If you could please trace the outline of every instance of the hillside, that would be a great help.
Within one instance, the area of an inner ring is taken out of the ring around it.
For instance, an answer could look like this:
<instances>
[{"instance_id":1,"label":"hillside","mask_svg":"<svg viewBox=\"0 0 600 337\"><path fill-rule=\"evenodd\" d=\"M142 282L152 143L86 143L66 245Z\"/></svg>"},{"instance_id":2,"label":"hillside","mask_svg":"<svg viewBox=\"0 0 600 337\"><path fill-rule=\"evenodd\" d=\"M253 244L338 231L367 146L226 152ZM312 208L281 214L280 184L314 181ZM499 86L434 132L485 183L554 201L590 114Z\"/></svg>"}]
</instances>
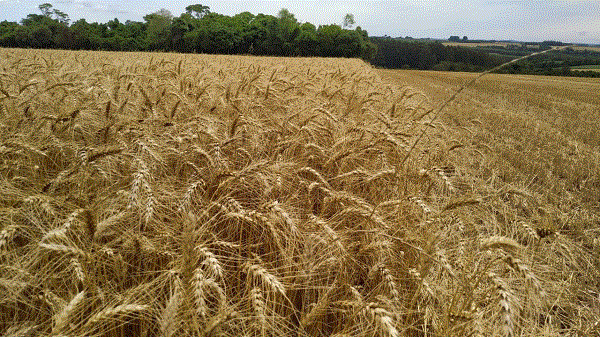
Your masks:
<instances>
[{"instance_id":1,"label":"hillside","mask_svg":"<svg viewBox=\"0 0 600 337\"><path fill-rule=\"evenodd\" d=\"M298 58L0 49L0 289L0 334L8 336L427 336L556 336L564 334L597 335L600 284L598 212L599 160L593 112L598 106L597 82L569 82L567 91L547 79L486 76L439 115L436 109L468 75L379 71L356 59Z\"/></svg>"}]
</instances>

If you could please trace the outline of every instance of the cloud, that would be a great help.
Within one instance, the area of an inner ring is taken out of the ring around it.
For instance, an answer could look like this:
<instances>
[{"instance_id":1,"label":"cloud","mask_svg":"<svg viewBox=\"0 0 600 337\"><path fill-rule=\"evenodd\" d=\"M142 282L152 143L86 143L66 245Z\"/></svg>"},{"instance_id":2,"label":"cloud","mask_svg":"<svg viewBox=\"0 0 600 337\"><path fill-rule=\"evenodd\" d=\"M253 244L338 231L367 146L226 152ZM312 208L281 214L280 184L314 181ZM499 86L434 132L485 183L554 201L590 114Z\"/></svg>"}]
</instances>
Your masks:
<instances>
[{"instance_id":1,"label":"cloud","mask_svg":"<svg viewBox=\"0 0 600 337\"><path fill-rule=\"evenodd\" d=\"M55 2L64 6L64 11L72 11L77 13L81 13L82 16L87 17L92 13L103 14L109 14L113 15L120 14L130 14L130 11L125 10L118 7L120 6L108 6L103 2L99 3L85 0L59 0Z\"/></svg>"}]
</instances>

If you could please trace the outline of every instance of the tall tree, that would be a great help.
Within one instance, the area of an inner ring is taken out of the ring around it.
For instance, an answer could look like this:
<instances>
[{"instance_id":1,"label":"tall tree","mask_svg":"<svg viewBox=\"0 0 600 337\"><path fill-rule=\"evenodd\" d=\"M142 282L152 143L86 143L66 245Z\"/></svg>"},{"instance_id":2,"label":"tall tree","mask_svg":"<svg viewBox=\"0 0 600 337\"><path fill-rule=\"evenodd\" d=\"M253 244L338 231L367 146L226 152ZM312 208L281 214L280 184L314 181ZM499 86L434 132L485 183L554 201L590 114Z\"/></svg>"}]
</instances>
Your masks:
<instances>
[{"instance_id":1,"label":"tall tree","mask_svg":"<svg viewBox=\"0 0 600 337\"><path fill-rule=\"evenodd\" d=\"M294 15L288 9L282 8L279 12L277 16L279 20L278 23L276 35L278 35L282 43L279 53L287 56L290 56L297 53L296 42L296 37L299 35L300 31L298 22Z\"/></svg>"},{"instance_id":2,"label":"tall tree","mask_svg":"<svg viewBox=\"0 0 600 337\"><path fill-rule=\"evenodd\" d=\"M41 11L43 16L50 17L51 17L52 13L52 4L48 3L45 3L38 6L39 10Z\"/></svg>"},{"instance_id":3,"label":"tall tree","mask_svg":"<svg viewBox=\"0 0 600 337\"><path fill-rule=\"evenodd\" d=\"M193 17L190 13L183 13L178 17L174 18L171 27L171 38L173 49L179 52L188 52L193 51L194 48L193 43L187 43L185 40L185 36L193 30L197 24L198 20Z\"/></svg>"},{"instance_id":4,"label":"tall tree","mask_svg":"<svg viewBox=\"0 0 600 337\"><path fill-rule=\"evenodd\" d=\"M317 36L316 32L316 28L312 23L307 22L300 25L300 32L297 38L299 50L299 55L304 56L319 55Z\"/></svg>"},{"instance_id":5,"label":"tall tree","mask_svg":"<svg viewBox=\"0 0 600 337\"><path fill-rule=\"evenodd\" d=\"M144 22L127 21L124 25L117 18L104 23L89 23L82 19L69 25L70 20L67 14L53 7L49 2L37 6L42 14L30 14L19 23L0 22L0 46L7 47L14 46L18 47L119 50L154 50L232 54L246 54L289 56L297 55L310 56L323 56L362 57L368 60L375 51L374 46L369 40L367 32L360 29L342 29L342 25L338 24L316 27L309 23L301 24L291 12L283 7L276 16L262 14L254 15L249 12L244 12L233 16L211 13L208 6L198 4L186 6L186 12L176 18L165 8L144 16ZM343 26L346 28L354 26L354 16L347 14Z\"/></svg>"},{"instance_id":6,"label":"tall tree","mask_svg":"<svg viewBox=\"0 0 600 337\"><path fill-rule=\"evenodd\" d=\"M147 23L147 32L146 41L147 45L150 50L166 50L170 48L169 36L170 36L171 27L173 16L170 11L163 8L158 11L148 15L144 16L144 19Z\"/></svg>"},{"instance_id":7,"label":"tall tree","mask_svg":"<svg viewBox=\"0 0 600 337\"><path fill-rule=\"evenodd\" d=\"M69 16L65 13L57 9L54 9L53 12L56 20L61 23L68 24L68 23L70 20Z\"/></svg>"},{"instance_id":8,"label":"tall tree","mask_svg":"<svg viewBox=\"0 0 600 337\"><path fill-rule=\"evenodd\" d=\"M351 29L352 27L355 23L354 15L350 13L347 13L344 18L342 24L344 29Z\"/></svg>"},{"instance_id":9,"label":"tall tree","mask_svg":"<svg viewBox=\"0 0 600 337\"><path fill-rule=\"evenodd\" d=\"M205 6L201 4L193 4L195 5L190 5L185 8L187 13L192 15L199 19L203 18L206 15L210 13L209 6Z\"/></svg>"}]
</instances>

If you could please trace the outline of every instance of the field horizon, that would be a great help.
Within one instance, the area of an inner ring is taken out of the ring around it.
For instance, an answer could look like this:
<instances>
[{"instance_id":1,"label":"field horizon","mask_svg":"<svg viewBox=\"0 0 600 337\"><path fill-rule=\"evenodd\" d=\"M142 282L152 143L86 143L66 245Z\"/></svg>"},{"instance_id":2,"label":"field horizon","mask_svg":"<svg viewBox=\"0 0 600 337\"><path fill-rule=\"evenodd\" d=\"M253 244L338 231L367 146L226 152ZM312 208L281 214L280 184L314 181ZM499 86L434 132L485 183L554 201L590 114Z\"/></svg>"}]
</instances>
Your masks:
<instances>
[{"instance_id":1,"label":"field horizon","mask_svg":"<svg viewBox=\"0 0 600 337\"><path fill-rule=\"evenodd\" d=\"M0 49L0 334L4 336L449 336L592 336L600 333L600 160L599 79L487 74L450 100L456 91L478 74L376 69L357 59L307 58Z\"/></svg>"}]
</instances>

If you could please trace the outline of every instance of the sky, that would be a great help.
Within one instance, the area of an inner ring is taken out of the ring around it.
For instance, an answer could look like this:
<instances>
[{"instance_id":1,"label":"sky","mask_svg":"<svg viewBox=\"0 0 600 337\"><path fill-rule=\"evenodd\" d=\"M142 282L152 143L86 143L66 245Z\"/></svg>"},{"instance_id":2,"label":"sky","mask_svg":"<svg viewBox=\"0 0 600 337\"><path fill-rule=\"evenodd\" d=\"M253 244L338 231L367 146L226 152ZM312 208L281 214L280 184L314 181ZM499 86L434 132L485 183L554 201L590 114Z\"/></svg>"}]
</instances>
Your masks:
<instances>
[{"instance_id":1,"label":"sky","mask_svg":"<svg viewBox=\"0 0 600 337\"><path fill-rule=\"evenodd\" d=\"M256 14L260 13L276 15L281 8L287 8L300 22L310 22L316 25L322 24L341 23L346 13L353 13L357 25L368 31L370 36L388 35L394 37L435 38L446 39L452 35L466 36L470 39L510 40L531 42L549 40L554 40L571 43L600 44L600 0L528 0L505 1L499 0L430 0L336 1L324 0L282 1L229 0L223 1L193 0L182 1L110 0L103 1L91 0L0 0L0 20L19 21L31 13L40 13L37 6L48 1L55 8L68 14L73 22L83 17L89 22L104 22L116 18L123 22L127 20L143 21L143 16L163 8L167 9L177 16L184 12L187 5L198 3L208 6L212 12L228 15L233 15L246 11Z\"/></svg>"}]
</instances>

